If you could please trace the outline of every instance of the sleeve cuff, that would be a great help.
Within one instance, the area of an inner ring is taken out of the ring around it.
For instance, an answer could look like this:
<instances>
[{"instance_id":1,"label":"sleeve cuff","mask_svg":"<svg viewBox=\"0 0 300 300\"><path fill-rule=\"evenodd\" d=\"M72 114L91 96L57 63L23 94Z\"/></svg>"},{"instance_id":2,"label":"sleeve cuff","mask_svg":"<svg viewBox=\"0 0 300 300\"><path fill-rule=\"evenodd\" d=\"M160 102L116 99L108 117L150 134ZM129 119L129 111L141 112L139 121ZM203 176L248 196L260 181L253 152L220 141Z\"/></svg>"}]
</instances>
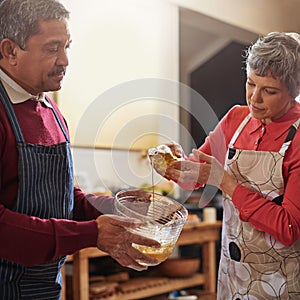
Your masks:
<instances>
[{"instance_id":1,"label":"sleeve cuff","mask_svg":"<svg viewBox=\"0 0 300 300\"><path fill-rule=\"evenodd\" d=\"M245 205L247 201L246 200L249 196L252 197L249 194L251 193L248 189L241 184L238 184L238 185L235 189L232 196L232 201L233 203L239 211L240 215L240 219L247 222L250 216L251 216L251 212L246 208L248 206L246 205Z\"/></svg>"},{"instance_id":2,"label":"sleeve cuff","mask_svg":"<svg viewBox=\"0 0 300 300\"><path fill-rule=\"evenodd\" d=\"M60 249L58 254L56 256L67 254L72 254L82 249L90 247L97 247L98 232L97 223L95 220L90 220L92 221L74 222L73 221L73 225L69 224L68 228L63 228L65 229L60 228L60 233L57 239L57 245L62 245L56 250Z\"/></svg>"}]
</instances>

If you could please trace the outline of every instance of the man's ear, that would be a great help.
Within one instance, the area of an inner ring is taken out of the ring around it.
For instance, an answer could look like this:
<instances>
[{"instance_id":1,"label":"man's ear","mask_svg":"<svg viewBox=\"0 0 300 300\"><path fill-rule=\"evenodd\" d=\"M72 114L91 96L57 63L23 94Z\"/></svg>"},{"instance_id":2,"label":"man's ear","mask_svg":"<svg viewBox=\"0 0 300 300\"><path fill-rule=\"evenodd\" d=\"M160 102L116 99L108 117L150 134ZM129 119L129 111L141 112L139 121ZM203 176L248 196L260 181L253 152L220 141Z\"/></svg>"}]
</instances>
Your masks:
<instances>
[{"instance_id":1,"label":"man's ear","mask_svg":"<svg viewBox=\"0 0 300 300\"><path fill-rule=\"evenodd\" d=\"M17 55L18 51L20 48L16 43L11 40L7 38L4 38L0 43L0 51L2 55L3 59L7 60L8 63L12 65L16 65L17 61Z\"/></svg>"}]
</instances>

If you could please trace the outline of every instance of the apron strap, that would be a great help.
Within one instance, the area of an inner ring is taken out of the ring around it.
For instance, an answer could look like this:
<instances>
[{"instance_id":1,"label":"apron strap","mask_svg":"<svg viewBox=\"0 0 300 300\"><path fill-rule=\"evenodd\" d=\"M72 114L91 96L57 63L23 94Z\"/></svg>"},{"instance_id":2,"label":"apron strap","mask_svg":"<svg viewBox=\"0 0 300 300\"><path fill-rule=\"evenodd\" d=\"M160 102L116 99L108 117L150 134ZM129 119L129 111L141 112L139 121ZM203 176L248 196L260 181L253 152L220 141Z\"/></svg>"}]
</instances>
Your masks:
<instances>
[{"instance_id":1,"label":"apron strap","mask_svg":"<svg viewBox=\"0 0 300 300\"><path fill-rule=\"evenodd\" d=\"M20 127L18 122L10 100L4 87L0 79L0 97L7 114L8 117L10 121L13 131L14 132L17 144L22 143L24 143L24 138Z\"/></svg>"},{"instance_id":2,"label":"apron strap","mask_svg":"<svg viewBox=\"0 0 300 300\"><path fill-rule=\"evenodd\" d=\"M284 156L284 155L296 133L300 123L300 118L294 122L291 126L289 130L289 132L284 142L279 151L280 154ZM245 117L245 118L241 123L238 128L235 132L231 139L230 143L228 148L234 148L233 146L235 142L242 130L251 118L251 114L250 114Z\"/></svg>"},{"instance_id":3,"label":"apron strap","mask_svg":"<svg viewBox=\"0 0 300 300\"><path fill-rule=\"evenodd\" d=\"M51 108L58 123L65 137L67 142L69 142L69 138L64 126L63 125L61 120L58 115L58 114L51 104L49 99L47 95L45 95L45 102L46 100L48 104Z\"/></svg>"},{"instance_id":4,"label":"apron strap","mask_svg":"<svg viewBox=\"0 0 300 300\"><path fill-rule=\"evenodd\" d=\"M294 122L291 126L289 130L289 132L279 152L280 154L284 156L285 153L293 139L299 127L300 122L300 118Z\"/></svg>"},{"instance_id":5,"label":"apron strap","mask_svg":"<svg viewBox=\"0 0 300 300\"><path fill-rule=\"evenodd\" d=\"M233 146L239 135L242 130L248 122L250 120L251 116L251 114L249 113L240 124L239 126L232 137L228 148L233 148Z\"/></svg>"}]
</instances>

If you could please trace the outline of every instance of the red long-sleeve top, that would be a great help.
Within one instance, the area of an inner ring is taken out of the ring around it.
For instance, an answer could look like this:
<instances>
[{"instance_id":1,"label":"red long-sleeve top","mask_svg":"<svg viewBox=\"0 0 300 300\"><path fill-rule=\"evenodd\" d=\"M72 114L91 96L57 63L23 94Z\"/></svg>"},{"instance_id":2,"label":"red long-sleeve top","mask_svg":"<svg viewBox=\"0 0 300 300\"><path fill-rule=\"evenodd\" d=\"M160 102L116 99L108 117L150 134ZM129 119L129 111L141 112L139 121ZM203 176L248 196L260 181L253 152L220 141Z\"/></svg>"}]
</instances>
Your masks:
<instances>
[{"instance_id":1,"label":"red long-sleeve top","mask_svg":"<svg viewBox=\"0 0 300 300\"><path fill-rule=\"evenodd\" d=\"M263 198L258 192L250 192L247 188L240 184L238 185L233 194L232 199L239 211L241 220L249 222L257 229L268 233L283 244L287 246L292 244L300 238L300 134L300 130L298 130L284 157L283 164L283 173L285 188L283 201L281 206ZM247 150L269 151L278 152L285 140L291 125L300 117L300 105L298 102L290 111L280 118L266 125L252 117L239 136L234 145L235 148ZM210 133L205 142L199 149L204 152L214 156L223 164L226 157L228 145L234 133L243 119L249 114L249 110L247 106L234 106L219 123L214 131Z\"/></svg>"},{"instance_id":2,"label":"red long-sleeve top","mask_svg":"<svg viewBox=\"0 0 300 300\"><path fill-rule=\"evenodd\" d=\"M87 199L87 196L78 188L74 188L74 220L54 219L42 219L14 212L10 209L14 206L16 199L18 187L18 167L17 169L18 156L14 134L1 101L0 103L0 238L1 242L0 251L0 258L18 263L27 266L44 263L55 259L63 255L71 254L83 248L96 246L97 236L98 232L95 218L100 214L98 210L93 207ZM31 100L13 105L18 120L26 143L49 145L65 142L65 138L57 122L51 109L40 102ZM109 212L111 205L112 197L105 197L97 198L92 196L88 198L91 201L97 201L99 207ZM55 103L51 102L57 112L58 110ZM64 120L62 115L58 112L61 120Z\"/></svg>"}]
</instances>

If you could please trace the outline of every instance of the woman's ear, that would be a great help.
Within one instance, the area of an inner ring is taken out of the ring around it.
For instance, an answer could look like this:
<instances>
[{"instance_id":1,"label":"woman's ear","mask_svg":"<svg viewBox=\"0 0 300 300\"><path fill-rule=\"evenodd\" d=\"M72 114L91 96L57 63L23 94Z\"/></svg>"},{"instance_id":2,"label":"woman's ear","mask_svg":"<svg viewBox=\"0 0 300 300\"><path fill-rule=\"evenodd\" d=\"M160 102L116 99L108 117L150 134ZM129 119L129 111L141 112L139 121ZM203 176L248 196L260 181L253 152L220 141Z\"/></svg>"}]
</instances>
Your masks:
<instances>
[{"instance_id":1,"label":"woman's ear","mask_svg":"<svg viewBox=\"0 0 300 300\"><path fill-rule=\"evenodd\" d=\"M14 42L11 40L7 38L4 38L0 43L0 51L2 55L2 59L6 60L9 64L14 65L16 65L17 61L17 54L20 47Z\"/></svg>"}]
</instances>

